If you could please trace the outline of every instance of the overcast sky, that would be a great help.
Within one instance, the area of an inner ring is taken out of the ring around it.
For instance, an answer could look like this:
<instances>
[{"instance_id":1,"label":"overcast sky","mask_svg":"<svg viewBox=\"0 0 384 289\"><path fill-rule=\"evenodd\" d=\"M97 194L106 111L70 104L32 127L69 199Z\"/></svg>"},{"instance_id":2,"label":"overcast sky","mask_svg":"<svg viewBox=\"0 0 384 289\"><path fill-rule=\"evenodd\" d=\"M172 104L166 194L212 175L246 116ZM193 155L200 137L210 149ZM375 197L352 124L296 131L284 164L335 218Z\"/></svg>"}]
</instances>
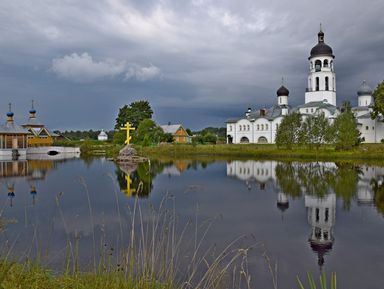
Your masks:
<instances>
[{"instance_id":1,"label":"overcast sky","mask_svg":"<svg viewBox=\"0 0 384 289\"><path fill-rule=\"evenodd\" d=\"M159 123L182 123L186 127L197 129L209 126L224 126L225 119L242 115L248 106L254 108L276 104L276 91L281 84L281 78L285 77L285 84L290 91L290 105L303 104L308 68L307 60L311 48L316 44L320 21L325 33L325 42L331 46L336 57L335 62L338 105L346 98L356 105L356 91L364 79L373 89L384 77L384 0L327 0L319 1L297 0L286 1L260 0L134 0L130 1L116 0L14 0L10 1L2 0L0 4L0 122L5 121L8 103L12 102L16 119L19 123L25 121L33 99L40 120L52 129L112 129L119 107L137 100L148 100L155 112L154 119Z\"/></svg>"}]
</instances>

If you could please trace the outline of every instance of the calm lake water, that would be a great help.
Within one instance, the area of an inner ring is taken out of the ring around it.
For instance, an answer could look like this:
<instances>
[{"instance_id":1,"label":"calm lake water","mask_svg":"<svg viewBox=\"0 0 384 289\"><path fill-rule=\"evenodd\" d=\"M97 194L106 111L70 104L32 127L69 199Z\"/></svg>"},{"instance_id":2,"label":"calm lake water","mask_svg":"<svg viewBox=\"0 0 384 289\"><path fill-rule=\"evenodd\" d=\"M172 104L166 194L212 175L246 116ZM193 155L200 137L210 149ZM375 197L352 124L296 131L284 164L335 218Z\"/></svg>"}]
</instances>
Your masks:
<instances>
[{"instance_id":1,"label":"calm lake water","mask_svg":"<svg viewBox=\"0 0 384 289\"><path fill-rule=\"evenodd\" d=\"M83 264L90 264L93 256L99 254L99 248L116 252L126 244L125 233L130 222L131 209L137 196L142 207L158 206L166 196L173 196L180 224L197 218L199 223L209 219L215 220L204 242L207 247L213 244L223 247L235 238L244 234L249 236L245 243L257 243L248 260L254 288L272 288L272 279L264 255L269 256L272 267L277 265L278 288L297 288L296 275L305 276L306 272L337 272L338 288L357 289L384 289L384 168L379 167L341 163L288 163L272 161L199 161L183 160L164 162L154 161L142 163L137 167L118 168L115 163L100 159L87 160L69 159L65 160L39 160L0 162L1 231L2 253L21 258L41 253L46 264L58 268L65 263L68 240L78 240L80 258ZM195 230L186 230L186 238L192 238Z\"/></svg>"}]
</instances>

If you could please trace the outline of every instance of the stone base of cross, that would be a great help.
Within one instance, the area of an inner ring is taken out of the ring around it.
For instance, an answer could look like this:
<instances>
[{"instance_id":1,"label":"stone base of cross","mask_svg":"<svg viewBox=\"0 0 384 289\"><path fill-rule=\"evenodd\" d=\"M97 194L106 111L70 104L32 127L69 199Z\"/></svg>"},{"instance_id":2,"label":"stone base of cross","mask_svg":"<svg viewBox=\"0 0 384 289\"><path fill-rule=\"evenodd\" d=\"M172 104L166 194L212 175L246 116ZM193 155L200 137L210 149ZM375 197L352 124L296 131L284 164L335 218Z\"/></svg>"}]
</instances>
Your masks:
<instances>
[{"instance_id":1,"label":"stone base of cross","mask_svg":"<svg viewBox=\"0 0 384 289\"><path fill-rule=\"evenodd\" d=\"M134 126L133 128L129 122L128 122L124 125L125 126L120 129L122 130L126 130L126 137L125 144L130 144L130 141L132 137L130 135L130 131L134 131L135 130Z\"/></svg>"}]
</instances>

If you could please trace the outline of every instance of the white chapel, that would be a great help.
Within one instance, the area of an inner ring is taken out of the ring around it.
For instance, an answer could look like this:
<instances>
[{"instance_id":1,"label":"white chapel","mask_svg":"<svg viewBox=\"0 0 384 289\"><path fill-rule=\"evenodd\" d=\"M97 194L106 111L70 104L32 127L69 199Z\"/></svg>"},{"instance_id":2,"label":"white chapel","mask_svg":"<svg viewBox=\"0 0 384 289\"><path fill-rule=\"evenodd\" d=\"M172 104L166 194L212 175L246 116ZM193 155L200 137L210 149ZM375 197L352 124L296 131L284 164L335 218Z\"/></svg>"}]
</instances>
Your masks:
<instances>
[{"instance_id":1,"label":"white chapel","mask_svg":"<svg viewBox=\"0 0 384 289\"><path fill-rule=\"evenodd\" d=\"M276 93L277 97L276 104L269 108L262 108L255 110L249 108L242 117L228 119L226 123L227 133L227 143L275 143L275 138L277 130L284 116L294 111L298 112L304 117L310 115L317 115L321 113L331 122L341 113L336 104L336 76L334 68L334 61L335 57L331 47L325 43L324 36L321 26L318 35L318 43L312 48L308 59L309 63L308 81L305 96L305 103L293 108L289 104L289 90L285 87L283 83ZM372 90L364 81L357 92L358 98L358 106L352 109L358 121L358 128L361 134L362 141L370 143L380 142L384 137L384 123L379 119L372 120L370 117L371 107L373 103Z\"/></svg>"}]
</instances>

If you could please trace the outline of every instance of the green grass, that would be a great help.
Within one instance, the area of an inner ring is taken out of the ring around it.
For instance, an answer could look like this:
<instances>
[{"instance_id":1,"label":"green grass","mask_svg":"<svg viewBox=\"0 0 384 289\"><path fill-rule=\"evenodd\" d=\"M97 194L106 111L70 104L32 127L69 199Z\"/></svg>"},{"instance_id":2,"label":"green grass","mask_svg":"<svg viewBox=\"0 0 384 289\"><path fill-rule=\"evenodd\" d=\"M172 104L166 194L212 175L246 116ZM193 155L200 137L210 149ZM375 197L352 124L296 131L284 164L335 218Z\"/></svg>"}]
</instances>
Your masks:
<instances>
[{"instance_id":1,"label":"green grass","mask_svg":"<svg viewBox=\"0 0 384 289\"><path fill-rule=\"evenodd\" d=\"M204 157L210 157L226 159L253 159L276 160L284 160L288 161L295 160L315 160L322 161L349 160L380 161L384 161L384 144L364 144L351 150L338 151L332 146L324 146L318 149L294 148L291 150L277 148L276 145L245 144L229 145L224 144L222 145L162 145L154 147L137 147L137 151L142 155L151 158L160 158L164 157L175 158Z\"/></svg>"}]
</instances>

